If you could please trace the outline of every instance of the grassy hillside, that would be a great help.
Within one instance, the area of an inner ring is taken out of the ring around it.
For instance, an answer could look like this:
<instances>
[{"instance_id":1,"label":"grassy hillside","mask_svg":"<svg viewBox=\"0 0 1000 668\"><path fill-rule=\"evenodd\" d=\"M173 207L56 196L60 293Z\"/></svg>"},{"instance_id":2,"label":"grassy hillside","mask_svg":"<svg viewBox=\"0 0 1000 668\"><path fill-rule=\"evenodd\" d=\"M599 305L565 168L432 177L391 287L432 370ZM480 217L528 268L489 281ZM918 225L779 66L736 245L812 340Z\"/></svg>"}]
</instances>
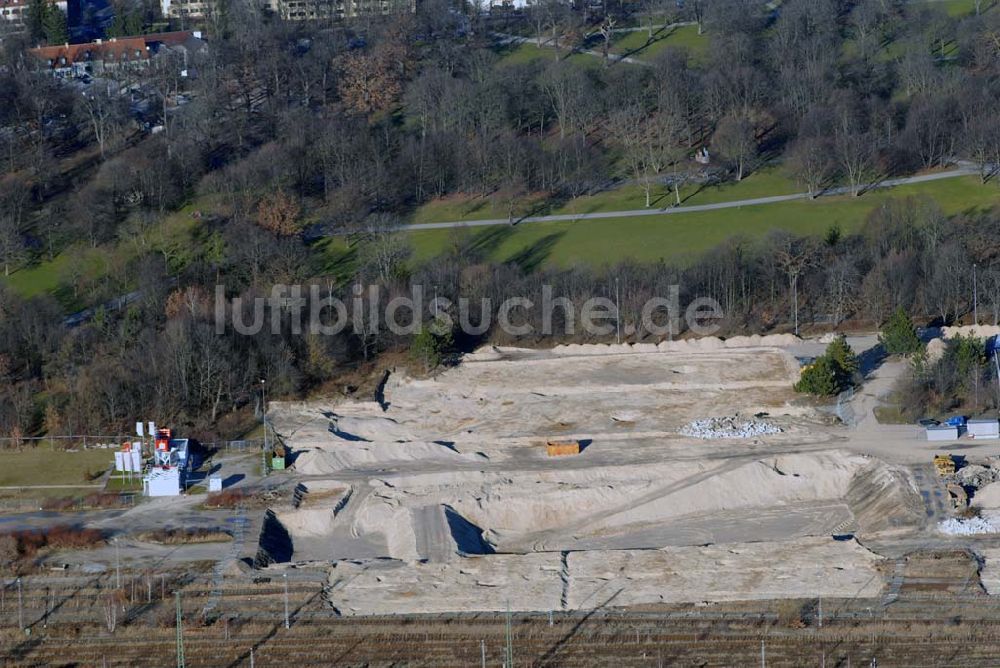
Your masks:
<instances>
[{"instance_id":1,"label":"grassy hillside","mask_svg":"<svg viewBox=\"0 0 1000 668\"><path fill-rule=\"evenodd\" d=\"M870 192L862 197L842 196L705 212L631 218L524 224L520 226L419 231L409 233L418 260L430 259L448 247L455 235L467 235L494 260L518 262L530 269L546 263L565 267L577 261L593 265L611 264L624 259L651 261L662 259L680 261L691 258L734 236L761 238L771 229L780 229L801 234L822 234L835 225L846 233L860 228L869 212L890 197L903 197L922 194L932 197L947 214L955 214L993 206L998 200L995 184L981 185L977 177L969 176Z\"/></svg>"}]
</instances>

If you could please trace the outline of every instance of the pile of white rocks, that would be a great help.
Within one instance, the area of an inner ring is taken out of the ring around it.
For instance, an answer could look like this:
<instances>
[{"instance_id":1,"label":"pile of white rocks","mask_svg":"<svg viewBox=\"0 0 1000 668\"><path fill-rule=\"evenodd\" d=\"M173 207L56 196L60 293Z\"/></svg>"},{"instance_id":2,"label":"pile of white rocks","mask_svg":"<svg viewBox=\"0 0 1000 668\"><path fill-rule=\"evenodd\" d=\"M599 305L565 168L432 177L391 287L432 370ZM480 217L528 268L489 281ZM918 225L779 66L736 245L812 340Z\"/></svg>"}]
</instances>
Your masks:
<instances>
[{"instance_id":1,"label":"pile of white rocks","mask_svg":"<svg viewBox=\"0 0 1000 668\"><path fill-rule=\"evenodd\" d=\"M745 439L781 433L782 429L779 427L759 418L749 418L737 415L733 416L708 418L694 421L683 427L680 431L681 435L702 439Z\"/></svg>"},{"instance_id":2,"label":"pile of white rocks","mask_svg":"<svg viewBox=\"0 0 1000 668\"><path fill-rule=\"evenodd\" d=\"M937 529L943 534L955 536L963 536L996 533L1000 530L991 522L987 519L980 517L967 518L969 519L950 518L940 522Z\"/></svg>"}]
</instances>

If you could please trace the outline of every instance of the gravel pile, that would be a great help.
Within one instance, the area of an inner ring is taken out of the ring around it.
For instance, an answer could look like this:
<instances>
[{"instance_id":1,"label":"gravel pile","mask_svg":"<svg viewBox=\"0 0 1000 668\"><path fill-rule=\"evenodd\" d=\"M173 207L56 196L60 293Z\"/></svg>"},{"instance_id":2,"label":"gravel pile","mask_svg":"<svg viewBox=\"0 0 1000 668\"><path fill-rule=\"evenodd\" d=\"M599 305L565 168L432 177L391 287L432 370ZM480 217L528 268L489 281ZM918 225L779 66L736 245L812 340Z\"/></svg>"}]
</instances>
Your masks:
<instances>
[{"instance_id":1,"label":"gravel pile","mask_svg":"<svg viewBox=\"0 0 1000 668\"><path fill-rule=\"evenodd\" d=\"M951 518L940 522L937 529L943 534L957 536L964 536L980 534L996 533L1000 531L993 523L986 519L979 517L964 519Z\"/></svg>"},{"instance_id":2,"label":"gravel pile","mask_svg":"<svg viewBox=\"0 0 1000 668\"><path fill-rule=\"evenodd\" d=\"M748 418L737 415L733 416L708 418L691 422L680 430L681 435L703 439L744 439L781 433L782 429L760 418Z\"/></svg>"}]
</instances>

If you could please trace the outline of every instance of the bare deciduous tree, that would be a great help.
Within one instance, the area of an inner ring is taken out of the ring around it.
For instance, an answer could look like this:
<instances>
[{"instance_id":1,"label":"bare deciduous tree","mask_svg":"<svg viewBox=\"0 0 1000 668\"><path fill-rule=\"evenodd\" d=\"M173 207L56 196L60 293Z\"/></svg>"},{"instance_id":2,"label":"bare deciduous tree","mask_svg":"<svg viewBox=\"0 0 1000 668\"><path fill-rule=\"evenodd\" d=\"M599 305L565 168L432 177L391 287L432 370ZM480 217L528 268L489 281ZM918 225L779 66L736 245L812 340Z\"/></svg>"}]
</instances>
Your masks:
<instances>
[{"instance_id":1,"label":"bare deciduous tree","mask_svg":"<svg viewBox=\"0 0 1000 668\"><path fill-rule=\"evenodd\" d=\"M716 149L733 162L736 170L736 180L741 181L752 165L758 154L758 143L754 123L748 115L740 113L733 113L723 118L713 138L713 145Z\"/></svg>"},{"instance_id":2,"label":"bare deciduous tree","mask_svg":"<svg viewBox=\"0 0 1000 668\"><path fill-rule=\"evenodd\" d=\"M843 172L847 176L852 194L856 196L861 194L863 186L867 184L872 175L875 155L873 145L873 139L870 133L859 128L858 124L851 116L849 112L842 112L834 131L833 141L834 151L838 162Z\"/></svg>"},{"instance_id":3,"label":"bare deciduous tree","mask_svg":"<svg viewBox=\"0 0 1000 668\"><path fill-rule=\"evenodd\" d=\"M616 19L612 15L606 16L600 27L599 31L603 40L602 49L602 53L605 65L607 66L609 58L610 41L614 33L614 29L616 24Z\"/></svg>"},{"instance_id":4,"label":"bare deciduous tree","mask_svg":"<svg viewBox=\"0 0 1000 668\"><path fill-rule=\"evenodd\" d=\"M769 235L768 240L776 264L785 275L788 280L791 306L791 317L795 335L799 334L799 281L801 276L814 262L816 258L816 248L814 239L797 238L783 232L777 232Z\"/></svg>"}]
</instances>

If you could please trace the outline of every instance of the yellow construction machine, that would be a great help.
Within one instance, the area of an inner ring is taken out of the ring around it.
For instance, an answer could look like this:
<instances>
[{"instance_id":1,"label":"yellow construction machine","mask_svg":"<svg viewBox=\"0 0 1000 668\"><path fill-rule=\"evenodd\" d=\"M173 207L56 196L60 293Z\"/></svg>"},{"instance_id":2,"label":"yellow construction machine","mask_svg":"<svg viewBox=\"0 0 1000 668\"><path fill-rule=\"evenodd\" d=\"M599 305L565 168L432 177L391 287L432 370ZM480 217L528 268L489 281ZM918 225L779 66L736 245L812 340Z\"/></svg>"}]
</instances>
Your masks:
<instances>
[{"instance_id":1,"label":"yellow construction machine","mask_svg":"<svg viewBox=\"0 0 1000 668\"><path fill-rule=\"evenodd\" d=\"M956 470L955 462L950 455L935 455L933 462L935 468L939 476L946 476L954 474Z\"/></svg>"}]
</instances>

